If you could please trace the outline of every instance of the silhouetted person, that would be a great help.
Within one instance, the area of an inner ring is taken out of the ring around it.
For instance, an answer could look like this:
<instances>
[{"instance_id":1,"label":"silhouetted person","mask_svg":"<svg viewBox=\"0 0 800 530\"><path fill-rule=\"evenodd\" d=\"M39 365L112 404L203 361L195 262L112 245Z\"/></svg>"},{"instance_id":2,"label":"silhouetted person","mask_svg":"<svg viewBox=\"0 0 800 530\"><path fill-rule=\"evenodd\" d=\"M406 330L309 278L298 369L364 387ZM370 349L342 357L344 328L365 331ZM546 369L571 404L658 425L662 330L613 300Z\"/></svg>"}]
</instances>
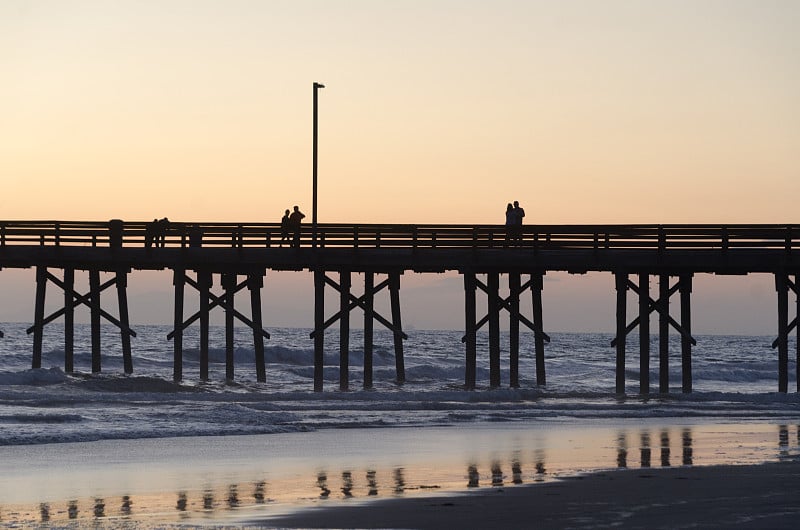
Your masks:
<instances>
[{"instance_id":1,"label":"silhouetted person","mask_svg":"<svg viewBox=\"0 0 800 530\"><path fill-rule=\"evenodd\" d=\"M505 214L506 238L506 246L510 241L513 245L515 238L515 233L514 235L516 224L515 213L513 205L508 202L507 207Z\"/></svg>"},{"instance_id":2,"label":"silhouetted person","mask_svg":"<svg viewBox=\"0 0 800 530\"><path fill-rule=\"evenodd\" d=\"M289 217L290 224L293 232L293 247L299 247L300 243L300 231L301 221L305 216L301 211L300 213L299 207L295 205L292 212Z\"/></svg>"},{"instance_id":3,"label":"silhouetted person","mask_svg":"<svg viewBox=\"0 0 800 530\"><path fill-rule=\"evenodd\" d=\"M514 200L513 205L514 239L516 244L520 244L522 239L522 231L523 219L525 216L525 212L523 208L519 206L519 202Z\"/></svg>"},{"instance_id":4,"label":"silhouetted person","mask_svg":"<svg viewBox=\"0 0 800 530\"><path fill-rule=\"evenodd\" d=\"M145 228L145 247L150 248L153 244L157 243L158 220L156 218L151 222L146 223Z\"/></svg>"},{"instance_id":5,"label":"silhouetted person","mask_svg":"<svg viewBox=\"0 0 800 530\"><path fill-rule=\"evenodd\" d=\"M288 244L291 225L290 214L290 210L286 209L284 215L281 220L281 235L280 246L282 247L285 240Z\"/></svg>"},{"instance_id":6,"label":"silhouetted person","mask_svg":"<svg viewBox=\"0 0 800 530\"><path fill-rule=\"evenodd\" d=\"M170 222L167 217L157 220L157 242L156 240L157 246L164 248L165 242L166 235L170 227Z\"/></svg>"}]
</instances>

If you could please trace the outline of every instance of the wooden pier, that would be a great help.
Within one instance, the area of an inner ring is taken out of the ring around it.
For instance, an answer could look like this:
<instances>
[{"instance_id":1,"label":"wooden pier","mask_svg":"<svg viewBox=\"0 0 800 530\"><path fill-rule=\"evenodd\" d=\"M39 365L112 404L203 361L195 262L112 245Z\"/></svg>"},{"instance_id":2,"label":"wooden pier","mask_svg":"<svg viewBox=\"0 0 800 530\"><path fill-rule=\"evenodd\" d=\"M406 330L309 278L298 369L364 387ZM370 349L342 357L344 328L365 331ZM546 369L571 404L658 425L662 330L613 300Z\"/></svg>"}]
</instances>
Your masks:
<instances>
[{"instance_id":1,"label":"wooden pier","mask_svg":"<svg viewBox=\"0 0 800 530\"><path fill-rule=\"evenodd\" d=\"M174 327L167 338L173 341L175 381L183 378L183 330L200 321L200 379L208 379L209 314L216 306L225 309L226 345L226 379L234 380L233 327L235 318L252 329L258 382L267 380L264 359L264 340L269 338L261 316L261 292L268 270L310 270L314 276L314 390L323 391L324 330L338 322L340 330L339 388L349 389L349 343L350 313L358 307L364 314L364 387L372 386L373 327L375 322L393 332L397 382L405 380L400 292L402 273L458 271L464 279L465 351L465 388L476 387L477 330L488 326L490 386L500 386L500 312L509 314L510 386L519 386L520 324L533 331L537 385L546 385L544 348L550 337L544 332L542 299L543 277L549 271L612 273L616 284L616 334L611 346L616 348L616 393L625 393L626 336L639 328L640 393L650 393L650 313L658 313L658 393L670 392L668 335L671 328L681 335L682 392L692 392L692 359L691 294L694 274L742 275L762 272L774 275L778 308L777 337L772 346L778 350L778 391L788 392L789 334L800 331L800 225L529 225L508 239L504 225L374 225L321 224L301 227L296 246L282 239L278 223L171 223L162 227L151 223L114 220L102 222L42 221L0 221L0 268L36 268L34 324L27 331L33 334L32 368L41 367L43 326L64 317L64 371L73 372L74 308L87 305L91 316L92 372L102 371L100 323L103 318L120 329L125 373L134 369L131 339L137 335L130 325L127 300L127 276L137 270L172 270L174 288ZM45 316L45 302L48 284L63 291L63 308ZM117 291L118 319L103 309L101 294L113 286ZM199 311L186 319L183 304L187 285L199 295ZM326 318L324 302L327 287L339 294L339 311ZM246 288L250 294L250 318L235 309L235 294ZM374 297L387 289L391 315L382 315L375 310ZM628 290L638 297L638 315L628 322L627 307ZM88 274L89 291L81 294L75 290L75 273ZM522 294L531 293L532 321L521 313ZM354 272L364 277L363 296L352 294ZM477 294L486 295L487 314L477 318ZM789 292L796 297L795 319L789 320ZM671 316L669 299L678 296L679 317ZM798 340L796 380L800 391L800 344ZM501 276L507 276L508 295L501 294ZM101 272L113 276L101 284ZM214 293L215 276L222 291Z\"/></svg>"}]
</instances>

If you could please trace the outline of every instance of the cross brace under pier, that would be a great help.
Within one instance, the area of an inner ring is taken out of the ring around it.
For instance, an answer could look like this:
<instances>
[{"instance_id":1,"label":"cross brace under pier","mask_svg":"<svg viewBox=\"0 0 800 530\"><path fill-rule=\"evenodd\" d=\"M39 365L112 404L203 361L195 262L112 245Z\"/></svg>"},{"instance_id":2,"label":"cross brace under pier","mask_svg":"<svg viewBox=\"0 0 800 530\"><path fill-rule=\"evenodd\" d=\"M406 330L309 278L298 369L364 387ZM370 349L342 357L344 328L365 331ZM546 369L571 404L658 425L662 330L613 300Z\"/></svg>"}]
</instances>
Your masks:
<instances>
[{"instance_id":1,"label":"cross brace under pier","mask_svg":"<svg viewBox=\"0 0 800 530\"><path fill-rule=\"evenodd\" d=\"M373 384L373 325L375 320L393 333L396 369L396 381L402 384L405 380L403 345L402 341L408 338L402 329L402 324L399 294L400 284L400 272L380 272L368 271L364 272L364 294L359 298L351 293L351 270L339 270L339 283L329 277L324 269L315 269L314 273L315 293L315 321L314 330L309 336L314 339L314 391L323 391L324 369L324 331L336 322L340 323L339 372L340 390L349 390L349 346L350 312L358 307L364 310L364 375L363 388L371 388ZM338 312L326 320L324 316L324 294L326 285L339 292L340 307ZM374 296L387 286L390 293L391 321L374 310ZM386 279L375 285L375 274L388 274Z\"/></svg>"},{"instance_id":2,"label":"cross brace under pier","mask_svg":"<svg viewBox=\"0 0 800 530\"><path fill-rule=\"evenodd\" d=\"M92 373L101 372L101 351L100 328L101 317L110 322L120 329L125 373L132 374L131 337L137 335L129 326L127 295L127 275L130 270L117 270L114 277L100 284L100 270L89 268L89 292L84 294L77 293L74 288L74 269L65 267L62 280L55 276L44 266L37 266L36 271L36 293L34 313L34 324L25 331L29 334L34 333L32 364L33 368L41 368L43 334L44 326L63 316L64 320L65 346L65 372L72 373L74 368L74 308L82 304L90 307L92 359ZM64 307L45 317L46 287L49 281L64 291ZM119 320L101 308L101 295L103 291L116 284L119 306Z\"/></svg>"},{"instance_id":3,"label":"cross brace under pier","mask_svg":"<svg viewBox=\"0 0 800 530\"><path fill-rule=\"evenodd\" d=\"M196 271L197 280L188 277L184 269L173 269L173 284L175 289L174 328L167 336L167 340L173 340L173 350L174 354L173 375L175 381L182 381L183 371L182 353L183 349L183 331L196 321L200 319L200 380L208 380L209 364L209 327L210 311L218 306L225 310L226 345L226 380L230 381L234 380L234 317L252 329L253 335L257 381L266 382L264 347L264 338L269 339L270 335L262 326L261 299L261 289L263 285L264 270L246 273L246 279L238 284L238 273L232 272L221 273L221 281L224 293L218 296L210 291L213 284L213 273L209 271ZM184 321L183 316L184 293L186 284L197 290L200 296L199 310ZM235 309L234 301L236 293L247 287L251 294L251 314L252 318L248 318Z\"/></svg>"},{"instance_id":4,"label":"cross brace under pier","mask_svg":"<svg viewBox=\"0 0 800 530\"><path fill-rule=\"evenodd\" d=\"M670 274L659 274L659 297L656 301L649 296L649 273L639 273L639 285L629 280L627 273L615 273L617 296L617 329L616 336L611 342L612 347L616 346L616 393L625 394L625 366L626 336L638 326L640 334L640 394L650 393L650 313L656 311L659 315L659 393L669 393L669 352L668 339L670 326L676 330L681 336L682 366L682 391L688 393L692 391L691 362L691 346L696 345L696 341L691 334L690 298L692 286L692 274L681 274L677 283L670 287ZM639 316L627 325L627 305L626 294L628 289L633 290L639 297ZM676 293L680 293L681 323L676 322L669 314L669 298Z\"/></svg>"},{"instance_id":5,"label":"cross brace under pier","mask_svg":"<svg viewBox=\"0 0 800 530\"><path fill-rule=\"evenodd\" d=\"M503 299L499 293L499 281L500 273L494 272L487 273L487 283L481 282L473 271L464 271L466 333L462 339L466 346L465 388L474 389L476 383L477 331L488 322L489 327L490 383L492 387L500 386L500 339L499 322L500 310L509 311L510 387L519 387L519 324L522 323L534 333L537 385L546 385L544 354L544 342L550 342L550 337L543 331L542 320L542 301L543 273L532 273L529 280L522 285L520 273L508 273L509 296ZM533 321L526 318L520 311L520 295L529 289L532 293ZM476 322L476 292L478 288L487 295L487 314Z\"/></svg>"}]
</instances>

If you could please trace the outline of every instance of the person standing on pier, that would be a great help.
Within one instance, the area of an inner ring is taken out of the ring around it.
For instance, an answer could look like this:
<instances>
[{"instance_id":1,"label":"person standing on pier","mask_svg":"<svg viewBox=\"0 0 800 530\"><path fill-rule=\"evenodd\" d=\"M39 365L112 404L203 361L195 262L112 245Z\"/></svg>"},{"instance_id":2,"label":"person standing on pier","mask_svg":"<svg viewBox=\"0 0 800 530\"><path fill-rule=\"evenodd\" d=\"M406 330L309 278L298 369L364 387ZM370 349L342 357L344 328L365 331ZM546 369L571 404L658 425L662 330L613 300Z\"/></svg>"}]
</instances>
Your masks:
<instances>
[{"instance_id":1,"label":"person standing on pier","mask_svg":"<svg viewBox=\"0 0 800 530\"><path fill-rule=\"evenodd\" d=\"M515 244L521 245L522 237L522 232L523 218L525 217L525 213L524 209L520 206L518 201L514 201L513 204L515 227L514 226L515 238Z\"/></svg>"},{"instance_id":2,"label":"person standing on pier","mask_svg":"<svg viewBox=\"0 0 800 530\"><path fill-rule=\"evenodd\" d=\"M284 241L289 242L289 234L291 225L290 214L290 210L286 209L284 215L281 220L281 234L280 247L284 246L283 245Z\"/></svg>"},{"instance_id":3,"label":"person standing on pier","mask_svg":"<svg viewBox=\"0 0 800 530\"><path fill-rule=\"evenodd\" d=\"M301 212L296 204L293 208L293 211L289 217L290 224L293 230L293 247L300 247L300 230L301 222L305 215Z\"/></svg>"},{"instance_id":4,"label":"person standing on pier","mask_svg":"<svg viewBox=\"0 0 800 530\"><path fill-rule=\"evenodd\" d=\"M516 223L514 207L511 203L508 203L505 215L506 220L505 224L506 228L506 245L507 247L509 242L513 244L515 238L514 233Z\"/></svg>"}]
</instances>

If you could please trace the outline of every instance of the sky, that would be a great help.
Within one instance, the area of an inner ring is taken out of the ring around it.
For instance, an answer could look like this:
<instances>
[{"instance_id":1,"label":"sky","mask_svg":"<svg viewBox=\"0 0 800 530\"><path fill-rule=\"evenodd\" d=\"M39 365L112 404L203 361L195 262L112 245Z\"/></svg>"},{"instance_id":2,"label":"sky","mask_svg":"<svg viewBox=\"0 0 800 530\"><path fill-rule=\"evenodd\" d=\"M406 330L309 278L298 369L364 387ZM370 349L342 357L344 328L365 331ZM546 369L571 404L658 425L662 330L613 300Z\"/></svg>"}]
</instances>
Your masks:
<instances>
[{"instance_id":1,"label":"sky","mask_svg":"<svg viewBox=\"0 0 800 530\"><path fill-rule=\"evenodd\" d=\"M312 82L326 84L319 94L319 221L354 223L503 223L506 203L519 199L529 224L622 223L799 223L797 203L800 181L800 2L784 0L600 1L285 1L205 0L29 1L5 0L0 3L0 163L2 219L143 220L166 216L175 221L278 221L287 207L311 211ZM713 332L773 333L775 326L774 284L766 277L697 277L694 300L709 311L693 311L698 329ZM613 279L608 275L550 275L545 288L545 322L561 330L613 331ZM463 286L458 275L405 275L403 309L416 327L462 327ZM276 273L266 279L278 307L265 303L265 313L279 325L311 325L309 275ZM132 279L132 320L169 320L171 276L137 272ZM0 271L0 320L31 320L33 292L32 271Z\"/></svg>"}]
</instances>

